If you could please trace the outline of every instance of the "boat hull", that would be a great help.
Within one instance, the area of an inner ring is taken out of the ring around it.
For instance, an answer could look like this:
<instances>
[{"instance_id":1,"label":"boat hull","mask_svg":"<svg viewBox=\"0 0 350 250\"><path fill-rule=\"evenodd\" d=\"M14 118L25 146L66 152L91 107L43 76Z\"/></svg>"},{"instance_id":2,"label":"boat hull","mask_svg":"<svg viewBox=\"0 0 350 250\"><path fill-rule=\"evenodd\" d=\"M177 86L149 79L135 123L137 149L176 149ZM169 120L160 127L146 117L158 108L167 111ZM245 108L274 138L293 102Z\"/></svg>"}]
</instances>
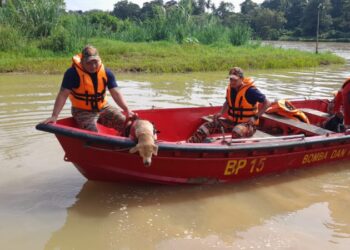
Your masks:
<instances>
[{"instance_id":1,"label":"boat hull","mask_svg":"<svg viewBox=\"0 0 350 250\"><path fill-rule=\"evenodd\" d=\"M275 148L277 147L247 150L232 150L213 152L205 152L186 150L160 150L159 155L153 158L151 167L147 167L143 165L142 160L137 154L129 154L129 147L123 147L93 144L89 142L74 138L63 136L57 136L57 137L65 151L65 160L73 163L77 168L87 179L92 180L119 182L128 182L132 181L153 182L170 184L183 183L195 184L214 183L236 182L268 174L278 173L283 171L305 167L311 167L317 165L350 159L350 145L341 143L317 143L313 145L304 145Z\"/></svg>"},{"instance_id":2,"label":"boat hull","mask_svg":"<svg viewBox=\"0 0 350 250\"><path fill-rule=\"evenodd\" d=\"M326 119L327 100L312 100L292 102L299 108L305 108L317 111L308 116L312 124L305 124L297 122L286 121L280 118L262 117L259 126L266 132L272 133L270 137L235 140L228 142L227 137L217 137L215 143L186 143L185 141L198 126L204 122L202 118L210 114L216 113L221 107L210 107L142 110L136 111L142 119L146 119L154 123L156 127L160 132L157 143L158 147L158 156L153 156L151 166L146 167L138 154L129 154L129 149L135 146L135 142L130 139L116 135L116 130L101 127L99 132L92 132L77 128L72 118L61 119L55 124L38 124L37 129L55 134L65 152L65 160L73 163L80 172L89 180L120 182L140 181L173 184L181 183L194 184L236 182L264 175L278 173L292 169L305 168L340 161L350 160L350 131L338 134L315 126Z\"/></svg>"}]
</instances>

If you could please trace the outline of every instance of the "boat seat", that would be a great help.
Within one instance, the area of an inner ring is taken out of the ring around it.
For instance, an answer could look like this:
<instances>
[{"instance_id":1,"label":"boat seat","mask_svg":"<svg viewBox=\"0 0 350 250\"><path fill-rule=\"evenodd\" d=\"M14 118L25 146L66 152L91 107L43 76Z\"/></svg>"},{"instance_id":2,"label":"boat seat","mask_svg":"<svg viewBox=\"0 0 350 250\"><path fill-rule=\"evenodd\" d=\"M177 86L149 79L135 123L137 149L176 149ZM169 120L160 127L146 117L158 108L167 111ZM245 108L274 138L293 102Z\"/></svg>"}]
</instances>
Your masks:
<instances>
[{"instance_id":1,"label":"boat seat","mask_svg":"<svg viewBox=\"0 0 350 250\"><path fill-rule=\"evenodd\" d=\"M266 119L274 121L278 123L281 123L293 128L295 128L312 135L324 135L333 133L335 132L310 124L284 117L274 114L269 114L265 113L262 115L263 119Z\"/></svg>"},{"instance_id":2,"label":"boat seat","mask_svg":"<svg viewBox=\"0 0 350 250\"><path fill-rule=\"evenodd\" d=\"M253 138L264 138L273 137L273 135L267 133L260 130L256 130L256 131L253 136Z\"/></svg>"},{"instance_id":3,"label":"boat seat","mask_svg":"<svg viewBox=\"0 0 350 250\"><path fill-rule=\"evenodd\" d=\"M272 138L276 136L264 132L260 130L256 130L256 131L252 137L244 138L237 138L233 139L233 141L237 141L248 140L256 139L257 140L267 138ZM210 143L222 141L225 138L226 141L230 141L232 139L231 137L231 133L224 133L225 137L223 137L223 134L215 134L209 135L207 139L204 141Z\"/></svg>"},{"instance_id":4,"label":"boat seat","mask_svg":"<svg viewBox=\"0 0 350 250\"><path fill-rule=\"evenodd\" d=\"M331 115L328 113L323 112L318 110L307 108L302 108L298 109L300 110L306 114L307 115L312 115L324 118L329 118Z\"/></svg>"}]
</instances>

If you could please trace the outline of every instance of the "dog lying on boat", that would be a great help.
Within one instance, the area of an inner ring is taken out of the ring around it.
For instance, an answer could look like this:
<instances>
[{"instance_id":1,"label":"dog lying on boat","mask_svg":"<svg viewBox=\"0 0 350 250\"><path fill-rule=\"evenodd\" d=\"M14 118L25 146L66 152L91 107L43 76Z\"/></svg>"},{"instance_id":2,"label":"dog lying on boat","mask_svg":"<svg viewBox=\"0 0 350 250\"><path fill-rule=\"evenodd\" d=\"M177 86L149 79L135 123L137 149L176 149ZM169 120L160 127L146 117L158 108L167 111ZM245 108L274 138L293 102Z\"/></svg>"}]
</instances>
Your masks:
<instances>
[{"instance_id":1,"label":"dog lying on boat","mask_svg":"<svg viewBox=\"0 0 350 250\"><path fill-rule=\"evenodd\" d=\"M134 153L139 152L139 154L142 158L145 166L150 166L152 161L152 155L157 155L158 150L158 146L155 144L156 136L153 124L150 122L146 120L136 119L131 126L130 133L129 137L135 141L137 141L137 145L129 150L130 153Z\"/></svg>"}]
</instances>

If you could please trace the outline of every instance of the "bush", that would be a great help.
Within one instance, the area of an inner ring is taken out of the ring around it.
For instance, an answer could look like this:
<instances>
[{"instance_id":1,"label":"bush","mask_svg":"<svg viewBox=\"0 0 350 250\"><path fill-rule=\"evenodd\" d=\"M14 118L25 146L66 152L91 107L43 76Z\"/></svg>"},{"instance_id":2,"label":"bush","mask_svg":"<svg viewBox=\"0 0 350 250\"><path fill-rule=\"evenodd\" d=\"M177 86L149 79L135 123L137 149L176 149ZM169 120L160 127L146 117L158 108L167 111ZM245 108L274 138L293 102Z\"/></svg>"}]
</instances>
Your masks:
<instances>
[{"instance_id":1,"label":"bush","mask_svg":"<svg viewBox=\"0 0 350 250\"><path fill-rule=\"evenodd\" d=\"M8 1L3 8L1 12L4 18L0 18L1 21L17 28L24 34L28 37L34 38L38 38L45 37L49 36L54 28L58 21L60 16L64 13L64 0L34 0L28 1L18 0L16 1Z\"/></svg>"},{"instance_id":2,"label":"bush","mask_svg":"<svg viewBox=\"0 0 350 250\"><path fill-rule=\"evenodd\" d=\"M115 35L115 38L122 41L129 42L140 42L152 40L150 35L146 30L146 29L139 25L135 24L132 22L129 23L127 23L127 28L126 25L123 29L123 31Z\"/></svg>"},{"instance_id":3,"label":"bush","mask_svg":"<svg viewBox=\"0 0 350 250\"><path fill-rule=\"evenodd\" d=\"M116 16L111 15L107 12L94 10L86 13L87 16L89 21L94 27L99 28L100 28L106 32L117 32L122 24L122 20L121 22Z\"/></svg>"},{"instance_id":4,"label":"bush","mask_svg":"<svg viewBox=\"0 0 350 250\"><path fill-rule=\"evenodd\" d=\"M246 44L251 40L252 36L252 32L249 26L243 25L238 24L234 26L233 26L230 31L229 34L229 38L232 45L236 46L240 46Z\"/></svg>"},{"instance_id":5,"label":"bush","mask_svg":"<svg viewBox=\"0 0 350 250\"><path fill-rule=\"evenodd\" d=\"M67 31L64 27L60 26L54 30L54 31L52 35L42 40L39 46L41 48L51 50L55 52L73 52L78 50L78 51L83 47L85 43L83 40Z\"/></svg>"},{"instance_id":6,"label":"bush","mask_svg":"<svg viewBox=\"0 0 350 250\"><path fill-rule=\"evenodd\" d=\"M226 41L227 43L227 30L224 26L220 24L218 20L215 18L205 17L205 16L201 19L195 21L197 21L194 26L194 30L195 28L194 34L202 44L212 44L219 41Z\"/></svg>"},{"instance_id":7,"label":"bush","mask_svg":"<svg viewBox=\"0 0 350 250\"><path fill-rule=\"evenodd\" d=\"M0 24L0 50L2 51L17 50L22 47L24 46L25 40L25 39L21 33L16 29L10 26L1 26Z\"/></svg>"},{"instance_id":8,"label":"bush","mask_svg":"<svg viewBox=\"0 0 350 250\"><path fill-rule=\"evenodd\" d=\"M59 22L57 26L61 26L69 33L73 36L80 39L85 38L89 38L93 36L96 32L94 28L89 21L88 17L86 15L82 15L74 13L70 13L61 16Z\"/></svg>"}]
</instances>

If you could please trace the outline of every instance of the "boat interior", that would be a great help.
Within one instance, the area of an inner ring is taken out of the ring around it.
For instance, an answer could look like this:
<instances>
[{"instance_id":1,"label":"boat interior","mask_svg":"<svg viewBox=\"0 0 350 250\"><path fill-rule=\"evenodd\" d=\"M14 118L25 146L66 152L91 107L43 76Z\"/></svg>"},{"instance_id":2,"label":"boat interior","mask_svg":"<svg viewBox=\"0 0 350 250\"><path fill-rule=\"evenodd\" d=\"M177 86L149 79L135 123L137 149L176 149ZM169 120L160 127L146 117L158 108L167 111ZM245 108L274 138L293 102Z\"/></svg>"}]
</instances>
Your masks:
<instances>
[{"instance_id":1,"label":"boat interior","mask_svg":"<svg viewBox=\"0 0 350 250\"><path fill-rule=\"evenodd\" d=\"M319 136L332 134L335 132L322 128L322 124L331 116L327 111L329 103L328 100L318 99L320 100L299 100L293 102L294 106L305 114L310 122L309 124L296 119L292 119L275 114L270 114L264 113L260 118L259 125L256 132L252 138L234 139L232 141L238 142L243 141L252 141L273 139L282 138L286 139L310 137L313 136ZM175 125L172 132L180 135L176 138L163 138L166 140L174 140L181 141L185 140L204 122L211 121L213 112L215 110L207 110L208 113L201 116L200 117L194 109L192 115L183 111L183 117L192 117L187 119L187 122L174 120L175 121L167 120L170 123ZM223 132L218 134L214 134L209 137L207 141L212 143L219 142L225 142L231 140L231 134ZM158 138L162 139L162 129L159 129L160 133Z\"/></svg>"},{"instance_id":2,"label":"boat interior","mask_svg":"<svg viewBox=\"0 0 350 250\"><path fill-rule=\"evenodd\" d=\"M313 125L310 121L310 124L297 120L285 117L275 114L270 114L264 113L260 119L259 125L255 133L251 138L237 139L232 139L232 142L253 141L282 138L285 139L290 139L303 138L309 136L324 135L328 135L335 132L322 128L321 124L331 116L327 113L316 110L310 109L305 109L304 113L307 115L308 119L315 123ZM231 139L230 137L230 133L223 133L219 134L214 134L210 136L207 142L223 141L227 141L227 139ZM212 121L211 116L207 117L201 118L205 121Z\"/></svg>"},{"instance_id":3,"label":"boat interior","mask_svg":"<svg viewBox=\"0 0 350 250\"><path fill-rule=\"evenodd\" d=\"M252 138L238 139L234 139L235 141L250 140L267 140L273 138L296 138L329 135L335 132L322 128L322 124L331 116L327 112L329 101L326 99L315 99L313 100L297 100L292 102L295 107L303 112L307 117L310 123L309 124L301 121L285 117L275 114L263 114L260 118L259 125L255 134ZM212 115L218 112L221 107L194 107L190 108L153 109L143 110L136 111L141 119L146 119L152 122L158 132L158 140L172 142L185 142L199 126L205 122L210 120ZM231 139L231 133L218 133L210 136L208 142L217 143ZM99 125L99 134L118 135L116 130ZM59 121L62 125L75 126L73 119L64 119Z\"/></svg>"}]
</instances>

